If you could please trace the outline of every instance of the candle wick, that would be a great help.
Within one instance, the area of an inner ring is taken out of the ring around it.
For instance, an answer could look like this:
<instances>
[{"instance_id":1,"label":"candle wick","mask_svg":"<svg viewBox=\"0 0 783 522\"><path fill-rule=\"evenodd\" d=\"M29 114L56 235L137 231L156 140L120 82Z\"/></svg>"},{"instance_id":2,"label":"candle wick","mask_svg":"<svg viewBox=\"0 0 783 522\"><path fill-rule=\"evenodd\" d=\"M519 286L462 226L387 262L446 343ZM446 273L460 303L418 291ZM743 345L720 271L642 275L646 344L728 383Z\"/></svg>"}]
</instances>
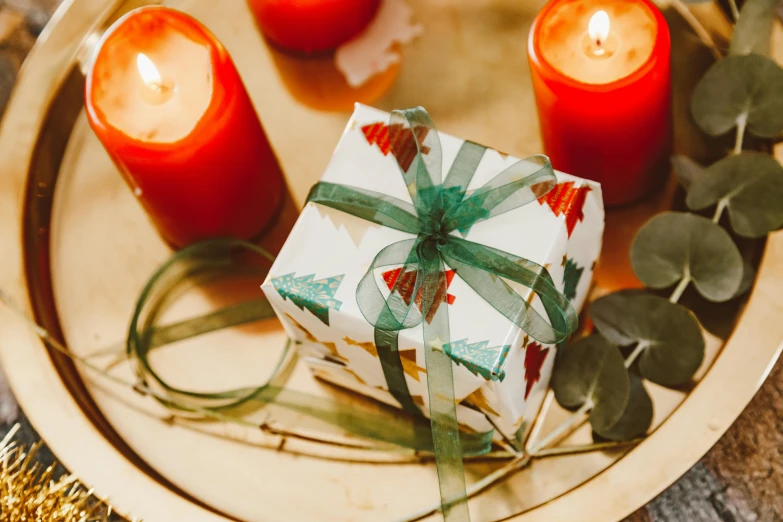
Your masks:
<instances>
[{"instance_id":1,"label":"candle wick","mask_svg":"<svg viewBox=\"0 0 783 522\"><path fill-rule=\"evenodd\" d=\"M164 95L169 93L172 89L171 85L165 82L157 82L157 81L150 84L149 87L155 92Z\"/></svg>"},{"instance_id":2,"label":"candle wick","mask_svg":"<svg viewBox=\"0 0 783 522\"><path fill-rule=\"evenodd\" d=\"M158 105L166 102L170 100L176 90L176 85L172 82L161 79L156 79L152 81L145 82L145 89L142 90L142 96L145 101L154 105Z\"/></svg>"}]
</instances>

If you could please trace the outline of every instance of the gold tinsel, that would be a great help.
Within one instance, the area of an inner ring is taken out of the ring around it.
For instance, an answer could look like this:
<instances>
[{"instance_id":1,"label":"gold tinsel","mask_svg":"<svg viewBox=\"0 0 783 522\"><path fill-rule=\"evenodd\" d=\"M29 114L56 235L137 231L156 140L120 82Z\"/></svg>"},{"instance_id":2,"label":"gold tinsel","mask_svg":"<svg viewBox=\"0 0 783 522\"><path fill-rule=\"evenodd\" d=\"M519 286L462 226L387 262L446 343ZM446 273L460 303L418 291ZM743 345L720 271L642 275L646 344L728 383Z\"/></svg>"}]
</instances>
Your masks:
<instances>
[{"instance_id":1,"label":"gold tinsel","mask_svg":"<svg viewBox=\"0 0 783 522\"><path fill-rule=\"evenodd\" d=\"M14 441L14 437L20 426L16 425L0 443L0 522L108 522L113 509L104 502L93 496L93 491L85 487L72 475L63 475L56 479L57 463L45 468L34 461L42 443L33 444L28 450Z\"/></svg>"}]
</instances>

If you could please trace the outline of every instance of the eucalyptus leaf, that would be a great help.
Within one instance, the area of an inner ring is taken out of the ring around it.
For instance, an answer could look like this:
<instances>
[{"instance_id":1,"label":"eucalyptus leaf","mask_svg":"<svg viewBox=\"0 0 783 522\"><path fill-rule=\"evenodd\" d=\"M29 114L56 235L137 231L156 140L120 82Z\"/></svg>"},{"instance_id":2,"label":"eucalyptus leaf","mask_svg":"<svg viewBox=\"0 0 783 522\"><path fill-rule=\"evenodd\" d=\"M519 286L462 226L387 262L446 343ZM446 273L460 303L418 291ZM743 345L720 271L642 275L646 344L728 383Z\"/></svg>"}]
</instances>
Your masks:
<instances>
[{"instance_id":1,"label":"eucalyptus leaf","mask_svg":"<svg viewBox=\"0 0 783 522\"><path fill-rule=\"evenodd\" d=\"M592 405L589 420L594 430L599 433L608 430L621 419L629 399L630 389L630 381L620 350L611 344L602 336L592 335L567 346L560 354L555 366L552 383L556 399L561 406L570 409L575 409L587 404Z\"/></svg>"},{"instance_id":2,"label":"eucalyptus leaf","mask_svg":"<svg viewBox=\"0 0 783 522\"><path fill-rule=\"evenodd\" d=\"M638 291L620 291L601 297L590 305L590 315L598 331L611 342L621 346L642 345L643 349L638 358L642 376L658 384L669 387L680 385L689 381L703 361L705 343L699 323L688 309L661 297Z\"/></svg>"},{"instance_id":3,"label":"eucalyptus leaf","mask_svg":"<svg viewBox=\"0 0 783 522\"><path fill-rule=\"evenodd\" d=\"M695 121L705 133L716 136L724 134L739 124L746 124L749 131L760 137L775 137L783 130L783 70L770 58L757 54L729 56L715 63L700 80L694 91L691 103L691 111Z\"/></svg>"},{"instance_id":4,"label":"eucalyptus leaf","mask_svg":"<svg viewBox=\"0 0 783 522\"><path fill-rule=\"evenodd\" d=\"M746 0L741 9L739 18L734 30L729 50L730 54L741 55L752 53L769 54L772 27L778 0Z\"/></svg>"},{"instance_id":5,"label":"eucalyptus leaf","mask_svg":"<svg viewBox=\"0 0 783 522\"><path fill-rule=\"evenodd\" d=\"M683 155L674 155L671 159L674 171L681 185L687 190L688 190L696 180L704 174L705 168L701 165L688 157Z\"/></svg>"},{"instance_id":6,"label":"eucalyptus leaf","mask_svg":"<svg viewBox=\"0 0 783 522\"><path fill-rule=\"evenodd\" d=\"M617 441L631 440L644 435L652 423L654 410L652 401L639 376L631 372L630 376L630 391L629 400L623 415L617 423L607 430L595 431L598 435L606 439Z\"/></svg>"},{"instance_id":7,"label":"eucalyptus leaf","mask_svg":"<svg viewBox=\"0 0 783 522\"><path fill-rule=\"evenodd\" d=\"M761 237L783 225L783 167L770 155L757 152L747 152L742 154L728 156L707 168L707 175L699 177L688 190L687 204L691 209L700 210L719 203L727 207L732 227L738 234L748 237Z\"/></svg>"},{"instance_id":8,"label":"eucalyptus leaf","mask_svg":"<svg viewBox=\"0 0 783 522\"><path fill-rule=\"evenodd\" d=\"M647 222L637 234L631 248L631 261L635 273L646 286L653 288L665 288L686 277L690 277L698 291L709 300L718 302L727 300L735 295L741 283L743 271L740 253L726 230L704 217L688 213L674 212L665 212L657 215Z\"/></svg>"}]
</instances>

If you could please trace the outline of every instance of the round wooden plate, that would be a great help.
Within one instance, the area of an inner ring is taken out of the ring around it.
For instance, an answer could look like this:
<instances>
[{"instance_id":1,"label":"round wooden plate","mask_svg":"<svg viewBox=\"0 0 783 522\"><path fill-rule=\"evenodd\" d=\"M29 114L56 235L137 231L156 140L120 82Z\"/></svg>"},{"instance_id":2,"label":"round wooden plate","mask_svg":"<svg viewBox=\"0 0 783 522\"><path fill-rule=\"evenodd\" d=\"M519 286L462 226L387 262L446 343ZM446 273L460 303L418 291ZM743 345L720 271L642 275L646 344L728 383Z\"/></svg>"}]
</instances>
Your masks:
<instances>
[{"instance_id":1,"label":"round wooden plate","mask_svg":"<svg viewBox=\"0 0 783 522\"><path fill-rule=\"evenodd\" d=\"M398 520L437 501L434 466L397 457L333 450L295 440L281 447L280 437L229 425L173 419L153 401L107 381L46 348L27 325L4 309L0 315L0 360L27 415L62 462L121 511L148 521ZM72 351L84 357L109 347L120 353L135 299L152 271L170 255L93 135L82 114L83 77L79 68L103 29L125 11L150 1L71 0L64 3L28 58L4 120L0 148L4 172L0 180L0 287L14 297L40 324L63 338ZM783 234L776 233L766 243L754 288L748 301L708 310L699 316L704 324L734 325L726 329L708 327L708 355L693 387L677 391L650 386L656 408L653 433L633 449L562 456L538 460L517 476L470 501L474 520L562 521L578 511L581 522L618 520L644 504L692 466L726 430L752 397L776 359L783 334ZM527 30L542 1L415 1L415 19L426 22L423 35L407 48L394 86L377 105L385 109L424 104L442 130L524 157L541 149L524 51ZM280 245L310 186L318 179L348 118L345 112L321 112L301 104L306 82L293 89L295 60L283 59L263 43L243 0L182 0L169 3L203 20L225 44L235 59L287 175L291 196L278 224L264 242L272 249ZM285 337L274 321L218 333L162 351L153 362L172 383L205 391L263 382ZM673 205L673 185L634 207L610 212L597 292L636 285L626 261L630 238L647 216ZM677 76L686 92L708 64L694 66L703 50L686 37L677 48L694 53ZM707 147L681 117L676 141L681 150L702 156ZM289 385L315 393L339 393L318 384L307 372L297 367ZM193 293L172 313L185 315L209 307L211 296ZM306 426L306 421L265 410L248 413L248 419ZM553 406L542 413L532 436L545 432L565 414ZM469 464L469 482L498 467L494 463ZM561 447L591 440L585 426L561 443ZM111 374L131 380L131 370L119 364ZM349 99L361 92L328 93ZM681 114L687 100L674 96Z\"/></svg>"}]
</instances>

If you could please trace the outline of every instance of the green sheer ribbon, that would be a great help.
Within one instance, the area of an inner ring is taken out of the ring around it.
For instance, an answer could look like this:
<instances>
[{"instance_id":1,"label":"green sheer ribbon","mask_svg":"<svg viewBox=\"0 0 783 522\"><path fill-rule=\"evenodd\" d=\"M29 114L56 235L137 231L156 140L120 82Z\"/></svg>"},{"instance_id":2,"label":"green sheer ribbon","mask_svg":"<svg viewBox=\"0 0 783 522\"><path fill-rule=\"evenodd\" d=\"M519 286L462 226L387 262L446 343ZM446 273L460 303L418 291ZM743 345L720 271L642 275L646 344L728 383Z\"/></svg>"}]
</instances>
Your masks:
<instances>
[{"instance_id":1,"label":"green sheer ribbon","mask_svg":"<svg viewBox=\"0 0 783 522\"><path fill-rule=\"evenodd\" d=\"M207 393L172 386L153 367L150 354L165 345L226 328L275 317L275 313L264 296L221 308L215 312L173 323L161 324L166 311L177 303L179 297L191 287L204 288L206 283L238 279L260 282L265 279L274 257L262 248L236 239L216 239L197 243L178 252L157 270L141 292L132 318L127 345L129 359L142 387L154 391L156 400L179 415L241 421L244 408L273 404L344 429L359 437L384 443L383 450L396 451L400 448L427 453L434 452L429 420L384 409L362 409L356 405L309 394L284 387L296 361L296 355L287 341L267 381L261 385ZM469 433L461 434L461 444L464 456L474 456L486 453L491 449L492 432L481 434Z\"/></svg>"},{"instance_id":2,"label":"green sheer ribbon","mask_svg":"<svg viewBox=\"0 0 783 522\"><path fill-rule=\"evenodd\" d=\"M356 290L357 303L366 320L375 327L375 343L390 392L409 413L420 413L408 390L398 349L398 336L401 331L421 325L423 330L431 428L444 518L448 521L469 521L451 358L448 354L449 332L448 306L439 306L446 292L445 269L449 267L496 310L536 340L549 344L560 343L577 328L577 317L567 298L557 290L550 275L544 267L521 257L461 238L458 234L479 222L527 204L543 196L556 185L556 177L547 157L539 155L516 162L470 194L468 187L486 150L483 146L467 141L463 143L445 179L441 175L442 152L437 132L427 112L422 107L391 112L390 127L392 149L413 204L385 194L339 184L319 182L311 190L308 200L414 236L383 248L376 256ZM401 274L416 272L410 299L403 298L404 277L400 277L386 296L377 280L377 271L385 267L402 267ZM540 299L546 314L546 319L506 281L531 289ZM493 379L501 378L496 361Z\"/></svg>"}]
</instances>

